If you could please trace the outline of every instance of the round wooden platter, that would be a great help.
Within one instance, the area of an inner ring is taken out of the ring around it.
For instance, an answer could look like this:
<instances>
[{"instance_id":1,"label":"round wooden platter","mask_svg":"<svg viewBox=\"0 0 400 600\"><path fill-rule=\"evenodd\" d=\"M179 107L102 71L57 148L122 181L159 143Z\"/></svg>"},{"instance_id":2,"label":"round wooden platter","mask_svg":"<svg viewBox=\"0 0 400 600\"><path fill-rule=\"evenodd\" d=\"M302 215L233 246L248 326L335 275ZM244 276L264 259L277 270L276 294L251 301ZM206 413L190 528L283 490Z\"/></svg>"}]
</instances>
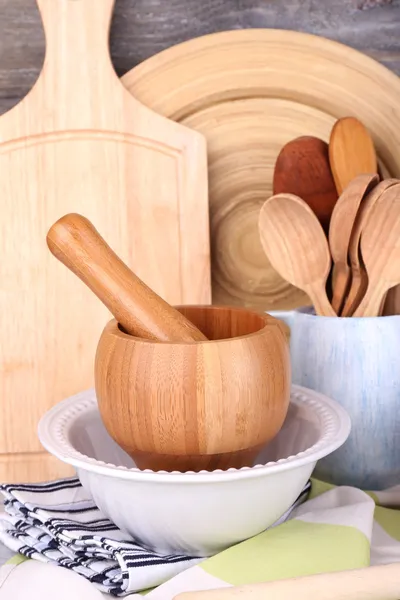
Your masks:
<instances>
[{"instance_id":1,"label":"round wooden platter","mask_svg":"<svg viewBox=\"0 0 400 600\"><path fill-rule=\"evenodd\" d=\"M385 176L400 176L400 111L398 101L400 94L400 79L380 64L355 50L324 38L291 31L250 29L218 33L191 40L168 49L140 64L122 78L123 83L136 98L157 112L204 134L208 145L209 189L212 255L213 303L253 306L263 310L289 309L309 302L304 293L286 283L272 268L262 250L257 229L258 212L264 200L271 194L273 171L277 154L286 142L300 135L314 135L328 141L331 129L336 119L348 115L355 115L367 126L374 140L379 158L381 170Z\"/></svg>"}]
</instances>

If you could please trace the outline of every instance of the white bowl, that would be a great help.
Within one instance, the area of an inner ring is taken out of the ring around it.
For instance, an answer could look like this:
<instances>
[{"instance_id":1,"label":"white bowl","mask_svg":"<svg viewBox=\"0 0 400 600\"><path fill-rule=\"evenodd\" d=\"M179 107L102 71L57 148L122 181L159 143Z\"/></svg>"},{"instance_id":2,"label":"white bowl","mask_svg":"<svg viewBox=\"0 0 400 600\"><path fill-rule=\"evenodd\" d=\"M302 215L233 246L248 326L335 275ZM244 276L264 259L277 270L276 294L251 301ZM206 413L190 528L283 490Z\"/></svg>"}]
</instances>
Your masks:
<instances>
[{"instance_id":1,"label":"white bowl","mask_svg":"<svg viewBox=\"0 0 400 600\"><path fill-rule=\"evenodd\" d=\"M62 401L44 415L39 424L39 438L46 449L61 460L74 466L82 485L91 495L101 511L121 529L127 532L144 545L161 553L179 552L196 556L208 556L261 532L271 525L287 511L300 494L319 459L328 455L344 443L350 433L350 420L344 409L335 402L318 393L299 386L293 386L288 414L282 429L275 439L264 448L253 467L206 472L156 472L137 469L132 460L109 436L100 418L95 393L91 390Z\"/></svg>"}]
</instances>

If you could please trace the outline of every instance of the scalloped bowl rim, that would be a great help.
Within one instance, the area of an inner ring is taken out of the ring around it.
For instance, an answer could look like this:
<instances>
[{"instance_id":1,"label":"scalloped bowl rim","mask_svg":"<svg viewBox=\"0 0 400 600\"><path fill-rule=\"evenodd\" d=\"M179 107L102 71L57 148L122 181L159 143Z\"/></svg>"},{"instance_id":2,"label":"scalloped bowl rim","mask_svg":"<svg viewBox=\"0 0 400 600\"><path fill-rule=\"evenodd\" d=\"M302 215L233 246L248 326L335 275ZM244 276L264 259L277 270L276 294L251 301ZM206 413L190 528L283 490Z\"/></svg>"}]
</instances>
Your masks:
<instances>
[{"instance_id":1,"label":"scalloped bowl rim","mask_svg":"<svg viewBox=\"0 0 400 600\"><path fill-rule=\"evenodd\" d=\"M251 467L231 468L227 470L172 472L163 471L141 470L136 467L127 467L104 462L88 456L76 450L68 440L68 433L72 428L77 417L97 406L97 399L93 388L79 393L60 402L44 414L39 423L38 434L41 443L47 451L62 461L76 468L116 478L147 482L190 483L226 481L238 479L259 477L265 475L284 471L317 461L331 453L342 445L349 436L351 427L350 417L343 407L335 401L316 391L297 385L291 385L291 403L305 405L311 410L317 411L320 416L320 424L319 439L310 447L294 455L264 464L257 464Z\"/></svg>"}]
</instances>

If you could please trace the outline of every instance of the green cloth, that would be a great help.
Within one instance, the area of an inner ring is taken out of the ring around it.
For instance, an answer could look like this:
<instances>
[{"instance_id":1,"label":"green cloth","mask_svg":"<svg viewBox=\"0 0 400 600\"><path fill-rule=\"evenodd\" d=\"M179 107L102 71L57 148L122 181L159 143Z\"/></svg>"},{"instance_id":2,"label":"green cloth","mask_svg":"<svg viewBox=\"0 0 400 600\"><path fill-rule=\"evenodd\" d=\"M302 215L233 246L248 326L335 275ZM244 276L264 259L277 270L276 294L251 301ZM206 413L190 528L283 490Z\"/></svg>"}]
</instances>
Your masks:
<instances>
[{"instance_id":1,"label":"green cloth","mask_svg":"<svg viewBox=\"0 0 400 600\"><path fill-rule=\"evenodd\" d=\"M171 600L179 592L223 587L276 580L325 572L359 568L374 564L400 561L400 509L400 486L381 492L368 493L352 487L336 487L313 479L312 490L308 500L292 513L290 520L222 552L185 571L145 595L148 600Z\"/></svg>"}]
</instances>

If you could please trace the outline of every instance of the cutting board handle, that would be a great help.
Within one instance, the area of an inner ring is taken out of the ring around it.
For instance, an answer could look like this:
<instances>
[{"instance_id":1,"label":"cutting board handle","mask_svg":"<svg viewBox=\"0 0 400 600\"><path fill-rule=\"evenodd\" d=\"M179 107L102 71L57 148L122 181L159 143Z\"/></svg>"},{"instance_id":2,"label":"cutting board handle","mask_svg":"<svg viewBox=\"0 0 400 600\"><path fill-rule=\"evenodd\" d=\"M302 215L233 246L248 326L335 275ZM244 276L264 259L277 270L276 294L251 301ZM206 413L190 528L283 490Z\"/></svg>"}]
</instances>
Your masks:
<instances>
[{"instance_id":1,"label":"cutting board handle","mask_svg":"<svg viewBox=\"0 0 400 600\"><path fill-rule=\"evenodd\" d=\"M109 32L115 0L102 0L95 2L91 0L36 0L40 12L45 33L46 47L45 59L40 77L33 91L42 94L44 103L51 110L53 105L57 107L57 116L63 112L76 115L77 120L82 111L87 112L93 104L103 97L109 97L111 84L122 86L112 66L109 50ZM65 126L70 127L75 123L67 122ZM67 120L74 121L73 115Z\"/></svg>"}]
</instances>

